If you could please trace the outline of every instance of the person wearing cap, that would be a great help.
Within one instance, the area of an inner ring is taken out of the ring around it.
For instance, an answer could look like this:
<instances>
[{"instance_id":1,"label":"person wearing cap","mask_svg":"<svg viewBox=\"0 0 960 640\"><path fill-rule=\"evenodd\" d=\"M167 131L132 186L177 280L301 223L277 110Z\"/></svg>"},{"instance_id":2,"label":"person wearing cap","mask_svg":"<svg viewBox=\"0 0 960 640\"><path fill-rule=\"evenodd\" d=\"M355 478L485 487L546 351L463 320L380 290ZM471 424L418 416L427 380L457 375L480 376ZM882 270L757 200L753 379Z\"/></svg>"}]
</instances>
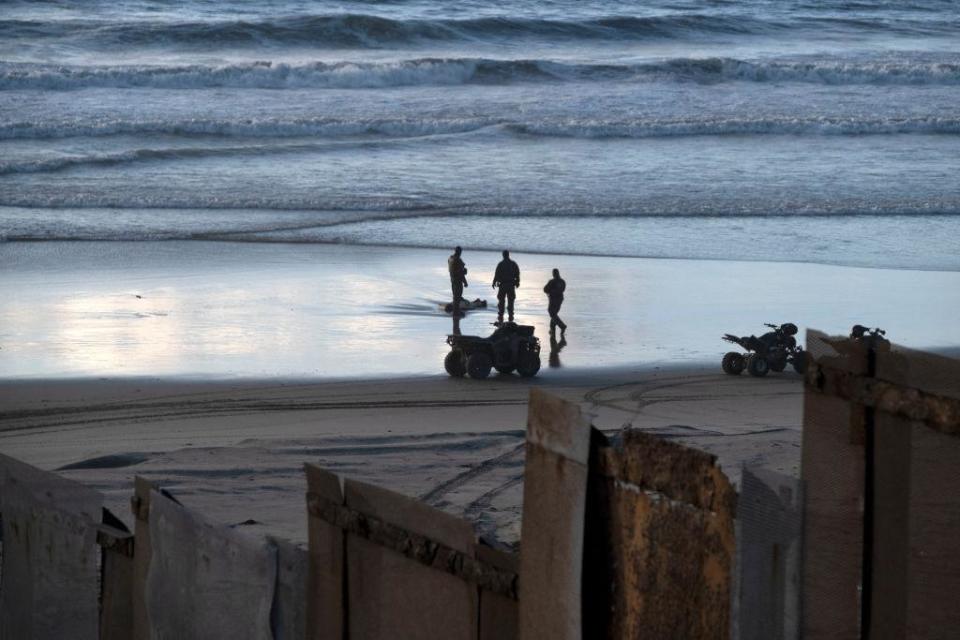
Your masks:
<instances>
[{"instance_id":1,"label":"person wearing cap","mask_svg":"<svg viewBox=\"0 0 960 640\"><path fill-rule=\"evenodd\" d=\"M520 285L520 268L509 256L509 251L505 250L502 252L503 260L497 265L492 284L492 288L498 288L498 322L502 324L504 315L505 301L507 306L509 322L514 322L514 306L516 294L516 290Z\"/></svg>"}]
</instances>

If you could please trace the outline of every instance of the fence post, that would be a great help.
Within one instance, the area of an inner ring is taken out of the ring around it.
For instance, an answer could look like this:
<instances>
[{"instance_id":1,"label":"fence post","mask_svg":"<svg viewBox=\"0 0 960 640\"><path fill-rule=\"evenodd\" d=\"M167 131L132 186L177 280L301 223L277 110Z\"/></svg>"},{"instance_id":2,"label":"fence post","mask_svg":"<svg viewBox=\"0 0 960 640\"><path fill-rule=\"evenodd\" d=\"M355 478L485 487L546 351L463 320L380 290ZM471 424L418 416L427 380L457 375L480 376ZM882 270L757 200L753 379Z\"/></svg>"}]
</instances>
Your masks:
<instances>
[{"instance_id":1,"label":"fence post","mask_svg":"<svg viewBox=\"0 0 960 640\"><path fill-rule=\"evenodd\" d=\"M2 573L3 587L0 591L0 638L28 638L39 640L69 638L92 640L98 636L97 563L96 529L102 508L102 495L77 483L0 454L0 509L3 531Z\"/></svg>"},{"instance_id":2,"label":"fence post","mask_svg":"<svg viewBox=\"0 0 960 640\"><path fill-rule=\"evenodd\" d=\"M340 640L344 638L346 597L345 536L343 530L318 516L314 511L329 505L342 506L344 501L340 477L313 465L305 464L308 487L308 546L309 562L306 609L308 638L312 640Z\"/></svg>"},{"instance_id":3,"label":"fence post","mask_svg":"<svg viewBox=\"0 0 960 640\"><path fill-rule=\"evenodd\" d=\"M742 473L741 490L737 506L737 515L740 525L737 543L739 564L739 637L744 639L795 640L799 637L800 591L800 570L803 498L800 480L765 469L752 469L744 466Z\"/></svg>"},{"instance_id":4,"label":"fence post","mask_svg":"<svg viewBox=\"0 0 960 640\"><path fill-rule=\"evenodd\" d=\"M801 636L808 640L860 638L861 603L860 596L863 549L865 472L865 441L863 409L832 393L832 381L818 376L817 367L808 369L804 403L801 474L805 493L803 526L804 536L803 550ZM844 354L838 353L835 348L841 341L829 340L824 334L810 330L807 335L807 350L814 359L850 375L865 375L868 365L866 348L848 343Z\"/></svg>"},{"instance_id":5,"label":"fence post","mask_svg":"<svg viewBox=\"0 0 960 640\"><path fill-rule=\"evenodd\" d=\"M527 435L520 561L519 629L522 640L541 638L555 640L571 640L582 638L581 590L590 428L577 406L533 388L530 393Z\"/></svg>"},{"instance_id":6,"label":"fence post","mask_svg":"<svg viewBox=\"0 0 960 640\"><path fill-rule=\"evenodd\" d=\"M152 551L149 524L150 498L154 485L143 477L136 476L134 482L134 494L131 499L131 509L135 519L135 537L132 584L132 623L134 640L150 640L151 636L145 596L146 586Z\"/></svg>"}]
</instances>

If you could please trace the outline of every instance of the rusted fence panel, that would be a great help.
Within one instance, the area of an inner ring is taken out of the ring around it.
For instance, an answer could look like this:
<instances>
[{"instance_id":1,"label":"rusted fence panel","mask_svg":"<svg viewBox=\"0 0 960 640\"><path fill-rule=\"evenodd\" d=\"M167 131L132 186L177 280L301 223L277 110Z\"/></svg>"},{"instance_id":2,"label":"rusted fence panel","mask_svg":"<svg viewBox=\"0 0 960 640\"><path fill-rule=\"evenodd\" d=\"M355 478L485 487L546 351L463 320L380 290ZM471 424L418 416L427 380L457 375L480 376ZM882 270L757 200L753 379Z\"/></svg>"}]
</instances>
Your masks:
<instances>
[{"instance_id":1,"label":"rusted fence panel","mask_svg":"<svg viewBox=\"0 0 960 640\"><path fill-rule=\"evenodd\" d=\"M388 637L443 640L476 639L478 631L478 591L476 586L440 568L456 558L449 551L472 557L476 537L470 524L411 498L378 487L347 479L344 485L345 503L348 508L394 527L428 538L423 544L422 553L432 556L431 567L367 537L347 532L347 580L349 637L353 640L374 639ZM433 555L432 542L437 542L446 547Z\"/></svg>"},{"instance_id":2,"label":"rusted fence panel","mask_svg":"<svg viewBox=\"0 0 960 640\"><path fill-rule=\"evenodd\" d=\"M152 555L145 588L145 599L151 638L205 639L219 637L273 640L270 618L277 572L275 551L265 541L222 526L214 526L201 520L185 508L155 490L150 496L149 523Z\"/></svg>"},{"instance_id":3,"label":"rusted fence panel","mask_svg":"<svg viewBox=\"0 0 960 640\"><path fill-rule=\"evenodd\" d=\"M737 505L737 517L740 525L737 542L739 573L739 638L746 640L757 638L773 640L796 640L799 636L800 592L800 564L802 548L802 511L803 499L800 481L796 478L768 470L744 467L742 472L741 491Z\"/></svg>"},{"instance_id":4,"label":"rusted fence panel","mask_svg":"<svg viewBox=\"0 0 960 640\"><path fill-rule=\"evenodd\" d=\"M545 638L556 640L580 638L582 629L581 592L590 428L577 406L533 388L530 395L524 479L524 500L520 560L520 604L519 615L520 637L526 640Z\"/></svg>"},{"instance_id":5,"label":"rusted fence panel","mask_svg":"<svg viewBox=\"0 0 960 640\"><path fill-rule=\"evenodd\" d=\"M89 488L0 454L0 509L3 531L2 577L4 586L0 592L0 638L58 639L62 638L93 639L98 637L98 552L96 536L101 514L102 496Z\"/></svg>"},{"instance_id":6,"label":"rusted fence panel","mask_svg":"<svg viewBox=\"0 0 960 640\"><path fill-rule=\"evenodd\" d=\"M599 638L649 637L654 638L728 638L730 633L731 576L733 568L735 492L713 456L636 431L624 431L617 446L612 446L595 430L590 460L590 488L587 512L587 541L584 562L584 637Z\"/></svg>"},{"instance_id":7,"label":"rusted fence panel","mask_svg":"<svg viewBox=\"0 0 960 640\"><path fill-rule=\"evenodd\" d=\"M801 636L811 640L859 638L861 607L860 594L863 548L863 512L865 468L863 409L832 393L832 379L812 381L824 389L806 390L804 401L801 474L805 489L802 619ZM807 337L807 348L814 358L850 375L864 375L867 368L867 352L853 345L844 353L838 352L824 334L810 330Z\"/></svg>"}]
</instances>

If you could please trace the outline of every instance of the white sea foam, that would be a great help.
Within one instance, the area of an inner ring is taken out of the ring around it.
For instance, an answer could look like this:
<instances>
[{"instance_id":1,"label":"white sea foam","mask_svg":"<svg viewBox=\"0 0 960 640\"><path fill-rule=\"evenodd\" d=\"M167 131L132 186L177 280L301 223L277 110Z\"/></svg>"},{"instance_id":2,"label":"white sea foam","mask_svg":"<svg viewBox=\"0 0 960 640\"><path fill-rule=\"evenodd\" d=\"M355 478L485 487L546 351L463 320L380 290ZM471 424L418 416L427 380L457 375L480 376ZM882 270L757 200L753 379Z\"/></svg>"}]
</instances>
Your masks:
<instances>
[{"instance_id":1,"label":"white sea foam","mask_svg":"<svg viewBox=\"0 0 960 640\"><path fill-rule=\"evenodd\" d=\"M896 85L960 85L960 58L949 56L933 60L904 60L883 58L874 60L819 59L774 61L752 61L729 58L683 58L637 64L578 64L545 59L425 58L384 62L318 62L297 64L262 62L220 65L146 65L78 66L0 63L0 90L68 90L98 88L203 89L218 87L258 89L347 89L554 81L602 81L619 80L723 82L727 81L816 83L832 85L859 84Z\"/></svg>"}]
</instances>

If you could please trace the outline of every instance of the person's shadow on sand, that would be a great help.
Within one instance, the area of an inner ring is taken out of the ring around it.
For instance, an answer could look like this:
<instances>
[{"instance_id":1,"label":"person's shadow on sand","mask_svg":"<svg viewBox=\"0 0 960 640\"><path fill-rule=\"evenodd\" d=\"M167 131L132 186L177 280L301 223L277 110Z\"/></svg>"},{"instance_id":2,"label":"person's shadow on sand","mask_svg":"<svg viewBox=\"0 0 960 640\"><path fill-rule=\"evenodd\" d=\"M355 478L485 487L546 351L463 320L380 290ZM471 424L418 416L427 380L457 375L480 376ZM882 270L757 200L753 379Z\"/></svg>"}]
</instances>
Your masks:
<instances>
[{"instance_id":1,"label":"person's shadow on sand","mask_svg":"<svg viewBox=\"0 0 960 640\"><path fill-rule=\"evenodd\" d=\"M560 359L560 353L567 344L566 338L561 334L560 341L557 340L555 332L552 332L550 336L549 368L558 368L562 367Z\"/></svg>"}]
</instances>

